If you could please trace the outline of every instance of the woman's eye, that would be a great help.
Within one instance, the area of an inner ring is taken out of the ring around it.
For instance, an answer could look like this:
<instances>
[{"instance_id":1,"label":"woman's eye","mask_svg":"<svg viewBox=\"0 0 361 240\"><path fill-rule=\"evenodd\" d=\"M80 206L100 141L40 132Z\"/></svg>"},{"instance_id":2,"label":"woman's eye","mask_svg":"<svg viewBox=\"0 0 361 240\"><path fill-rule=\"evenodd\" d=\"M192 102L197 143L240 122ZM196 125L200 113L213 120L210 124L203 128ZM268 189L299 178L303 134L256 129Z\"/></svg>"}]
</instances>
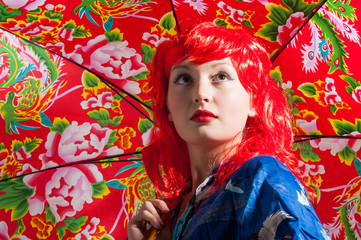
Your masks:
<instances>
[{"instance_id":1,"label":"woman's eye","mask_svg":"<svg viewBox=\"0 0 361 240\"><path fill-rule=\"evenodd\" d=\"M174 83L177 84L184 84L192 81L191 77L189 75L183 74L181 75L180 75L175 79Z\"/></svg>"},{"instance_id":2,"label":"woman's eye","mask_svg":"<svg viewBox=\"0 0 361 240\"><path fill-rule=\"evenodd\" d=\"M213 79L216 81L222 81L233 80L227 73L223 72L220 72L216 74L213 77Z\"/></svg>"}]
</instances>

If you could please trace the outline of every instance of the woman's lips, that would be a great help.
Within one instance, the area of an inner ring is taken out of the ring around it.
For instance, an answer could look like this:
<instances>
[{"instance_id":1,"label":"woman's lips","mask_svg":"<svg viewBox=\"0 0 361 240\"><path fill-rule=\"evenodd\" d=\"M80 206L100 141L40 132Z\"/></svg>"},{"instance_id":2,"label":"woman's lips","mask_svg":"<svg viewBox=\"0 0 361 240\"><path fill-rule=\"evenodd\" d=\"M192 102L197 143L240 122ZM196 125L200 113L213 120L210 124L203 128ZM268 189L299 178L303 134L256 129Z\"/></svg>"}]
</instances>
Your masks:
<instances>
[{"instance_id":1,"label":"woman's lips","mask_svg":"<svg viewBox=\"0 0 361 240\"><path fill-rule=\"evenodd\" d=\"M192 115L191 120L198 123L205 123L210 122L217 118L218 117L211 112L207 110L198 110Z\"/></svg>"}]
</instances>

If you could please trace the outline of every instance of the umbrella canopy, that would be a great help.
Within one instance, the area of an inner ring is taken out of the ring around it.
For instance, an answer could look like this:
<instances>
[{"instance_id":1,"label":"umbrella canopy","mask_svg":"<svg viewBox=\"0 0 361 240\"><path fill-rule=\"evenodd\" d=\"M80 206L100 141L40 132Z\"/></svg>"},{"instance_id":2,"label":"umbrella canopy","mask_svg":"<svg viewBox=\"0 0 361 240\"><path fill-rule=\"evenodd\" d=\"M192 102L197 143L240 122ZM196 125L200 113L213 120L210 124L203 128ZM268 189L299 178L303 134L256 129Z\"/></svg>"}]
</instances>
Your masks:
<instances>
[{"instance_id":1,"label":"umbrella canopy","mask_svg":"<svg viewBox=\"0 0 361 240\"><path fill-rule=\"evenodd\" d=\"M144 145L144 137L151 126L147 108L124 93L117 92L96 76L71 62L65 60L11 34L1 31L1 37L3 64L3 72L7 72L1 91L3 99L0 104L2 118L1 129L0 157L1 165L0 199L1 213L1 232L10 236L19 235L27 236L31 239L59 236L59 238L81 234L98 234L105 236L113 232L112 228L118 224L119 218L131 209L123 208L126 204L120 200L126 194L129 198L129 206L135 206L134 200L143 201L154 193L144 193L142 189L122 191L126 187L118 180L123 177L127 177L133 172L133 183L122 182L126 185L136 187L149 183L139 162L139 148ZM99 205L108 194L108 201L115 204L104 204L107 208L93 208L92 205ZM15 75L12 71L18 66L19 70ZM86 230L89 224L95 227L91 230ZM125 166L126 176L121 175ZM106 225L108 230L100 230Z\"/></svg>"},{"instance_id":2,"label":"umbrella canopy","mask_svg":"<svg viewBox=\"0 0 361 240\"><path fill-rule=\"evenodd\" d=\"M246 28L263 42L274 62L274 69L271 74L290 95L294 101L295 134L301 138L294 148L304 169L304 176L318 192L316 209L333 238L357 236L358 198L358 160L359 142L341 138L304 139L305 135L356 136L360 131L356 114L358 93L356 57L360 46L355 9L359 7L356 3L348 1L344 4L339 1L328 2L312 0L213 1L120 1L74 1L60 4L53 0L24 1L0 0L0 9L2 13L0 39L0 70L0 132L0 233L6 238L75 239L125 239L127 220L135 213L142 202L155 194L142 166L139 151L146 143L151 126L147 80L150 59L159 43L198 22L213 21L222 26ZM330 85L328 78L334 79L334 86ZM331 95L336 91L341 99ZM288 43L297 34L296 39Z\"/></svg>"},{"instance_id":3,"label":"umbrella canopy","mask_svg":"<svg viewBox=\"0 0 361 240\"><path fill-rule=\"evenodd\" d=\"M176 33L170 2L163 2L163 8L155 8L156 4L138 4L98 6L99 2L88 5L78 2L59 4L55 1L3 1L0 5L2 16L0 39L1 65L0 96L0 157L0 233L1 238L44 239L90 238L121 239L126 237L126 221L137 209L140 203L154 194L140 161L139 149L146 143L151 123L146 79L149 60L158 42ZM132 19L131 23L122 20L123 24L109 25L111 18L126 16ZM139 31L134 31L135 26Z\"/></svg>"},{"instance_id":4,"label":"umbrella canopy","mask_svg":"<svg viewBox=\"0 0 361 240\"><path fill-rule=\"evenodd\" d=\"M361 3L357 1L327 1L302 29L283 52L275 59L273 75L278 79L293 101L294 132L296 136L294 151L298 154L303 175L312 187L316 190L317 196L315 209L332 239L361 239L360 225L361 221L360 208L360 182L361 170L360 166L361 152L361 117L360 113L361 105L361 71L358 59L361 53L361 45L359 32L361 28L360 16Z\"/></svg>"}]
</instances>

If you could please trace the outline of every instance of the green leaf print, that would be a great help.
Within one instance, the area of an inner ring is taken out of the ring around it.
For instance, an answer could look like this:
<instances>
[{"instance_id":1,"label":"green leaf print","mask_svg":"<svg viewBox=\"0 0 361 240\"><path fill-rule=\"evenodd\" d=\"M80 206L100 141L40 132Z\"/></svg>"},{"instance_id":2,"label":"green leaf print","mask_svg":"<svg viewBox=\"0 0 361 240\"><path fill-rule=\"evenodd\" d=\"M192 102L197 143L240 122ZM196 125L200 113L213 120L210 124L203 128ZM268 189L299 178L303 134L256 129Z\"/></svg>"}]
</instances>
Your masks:
<instances>
[{"instance_id":1,"label":"green leaf print","mask_svg":"<svg viewBox=\"0 0 361 240\"><path fill-rule=\"evenodd\" d=\"M77 232L81 231L81 225L82 227L85 223L88 217L86 216L80 216L76 218L68 218L64 220L64 222L69 230L73 233L77 233Z\"/></svg>"},{"instance_id":2,"label":"green leaf print","mask_svg":"<svg viewBox=\"0 0 361 240\"><path fill-rule=\"evenodd\" d=\"M64 220L65 225L60 225L57 229L57 233L60 240L64 237L66 233L65 230L68 230L73 233L76 233L81 231L81 227L84 225L88 218L87 216L80 216L76 218L71 218L71 217Z\"/></svg>"},{"instance_id":3,"label":"green leaf print","mask_svg":"<svg viewBox=\"0 0 361 240\"><path fill-rule=\"evenodd\" d=\"M41 139L37 139L35 136L33 140L29 139L25 139L24 143L25 151L30 153L31 152L35 150L39 145L42 141Z\"/></svg>"},{"instance_id":4,"label":"green leaf print","mask_svg":"<svg viewBox=\"0 0 361 240\"><path fill-rule=\"evenodd\" d=\"M288 7L290 10L291 8L293 13L299 12L303 12L305 17L312 13L313 10L319 5L323 3L321 0L319 3L316 3L308 4L302 0L282 0L282 3Z\"/></svg>"},{"instance_id":5,"label":"green leaf print","mask_svg":"<svg viewBox=\"0 0 361 240\"><path fill-rule=\"evenodd\" d=\"M124 116L117 116L112 119L110 119L109 113L108 111L104 109L100 109L99 111L97 110L95 110L88 112L89 117L95 120L102 126L108 126L109 123L112 126L118 126L120 123L123 117Z\"/></svg>"},{"instance_id":6,"label":"green leaf print","mask_svg":"<svg viewBox=\"0 0 361 240\"><path fill-rule=\"evenodd\" d=\"M61 15L58 11L52 10L48 10L44 12L44 16L45 16L50 19L54 19L59 20L63 19L63 15Z\"/></svg>"},{"instance_id":7,"label":"green leaf print","mask_svg":"<svg viewBox=\"0 0 361 240\"><path fill-rule=\"evenodd\" d=\"M106 37L108 41L108 43L115 42L121 42L123 39L123 35L124 34L120 33L120 30L116 28L117 29L114 29L109 32L105 32L104 34Z\"/></svg>"},{"instance_id":8,"label":"green leaf print","mask_svg":"<svg viewBox=\"0 0 361 240\"><path fill-rule=\"evenodd\" d=\"M11 215L11 219L14 220L22 218L28 212L29 204L27 200L34 194L34 190L25 185L22 178L16 178L6 181L0 183L0 190L3 194L0 195L0 207L6 211L11 209L12 211Z\"/></svg>"},{"instance_id":9,"label":"green leaf print","mask_svg":"<svg viewBox=\"0 0 361 240\"><path fill-rule=\"evenodd\" d=\"M97 87L99 82L99 78L94 74L91 73L87 71L84 71L83 74L82 78L84 86L88 88L92 88Z\"/></svg>"},{"instance_id":10,"label":"green leaf print","mask_svg":"<svg viewBox=\"0 0 361 240\"><path fill-rule=\"evenodd\" d=\"M117 130L116 129L112 131L109 137L108 143L104 146L107 148L108 148L114 145L114 143L120 138L116 136L117 132Z\"/></svg>"},{"instance_id":11,"label":"green leaf print","mask_svg":"<svg viewBox=\"0 0 361 240\"><path fill-rule=\"evenodd\" d=\"M273 42L277 41L278 31L278 27L280 26L275 23L271 22L272 23L267 23L262 26L264 27L260 29L255 35L263 38L272 42Z\"/></svg>"},{"instance_id":12,"label":"green leaf print","mask_svg":"<svg viewBox=\"0 0 361 240\"><path fill-rule=\"evenodd\" d=\"M140 132L145 133L151 128L152 128L153 125L152 122L147 119L139 119L138 126L138 130L139 128Z\"/></svg>"},{"instance_id":13,"label":"green leaf print","mask_svg":"<svg viewBox=\"0 0 361 240\"><path fill-rule=\"evenodd\" d=\"M217 18L214 22L215 24L222 27L226 27L227 25L227 24L224 20Z\"/></svg>"},{"instance_id":14,"label":"green leaf print","mask_svg":"<svg viewBox=\"0 0 361 240\"><path fill-rule=\"evenodd\" d=\"M53 213L51 212L50 207L48 204L45 208L44 214L45 212L46 216L46 220L47 222L50 221L54 227L56 223L56 219Z\"/></svg>"},{"instance_id":15,"label":"green leaf print","mask_svg":"<svg viewBox=\"0 0 361 240\"><path fill-rule=\"evenodd\" d=\"M330 122L334 130L337 135L341 136L352 133L353 132L357 130L356 127L356 126L349 122L344 120L341 121L337 119L329 119Z\"/></svg>"},{"instance_id":16,"label":"green leaf print","mask_svg":"<svg viewBox=\"0 0 361 240\"><path fill-rule=\"evenodd\" d=\"M70 125L69 121L64 118L63 119L57 118L55 118L53 124L53 126L49 128L51 129L49 130L56 132L60 134L64 134L63 133L68 126Z\"/></svg>"},{"instance_id":17,"label":"green leaf print","mask_svg":"<svg viewBox=\"0 0 361 240\"><path fill-rule=\"evenodd\" d=\"M17 140L13 140L13 143L12 152L16 152L18 151L24 146L23 143Z\"/></svg>"},{"instance_id":18,"label":"green leaf print","mask_svg":"<svg viewBox=\"0 0 361 240\"><path fill-rule=\"evenodd\" d=\"M147 75L151 74L150 73L149 71L144 71L140 73L135 76L129 77L133 80L145 80L147 79Z\"/></svg>"},{"instance_id":19,"label":"green leaf print","mask_svg":"<svg viewBox=\"0 0 361 240\"><path fill-rule=\"evenodd\" d=\"M356 152L351 149L347 144L339 153L338 151L338 156L343 163L344 161L347 165L351 165L351 164L353 160L355 156L356 158Z\"/></svg>"},{"instance_id":20,"label":"green leaf print","mask_svg":"<svg viewBox=\"0 0 361 240\"><path fill-rule=\"evenodd\" d=\"M149 45L142 43L141 46L141 50L143 54L143 61L145 64L149 64L155 53L155 48L151 48Z\"/></svg>"},{"instance_id":21,"label":"green leaf print","mask_svg":"<svg viewBox=\"0 0 361 240\"><path fill-rule=\"evenodd\" d=\"M315 162L320 161L320 158L316 152L314 151L313 150L310 144L306 143L303 143L300 148L300 155L303 160L307 162L310 160L310 161Z\"/></svg>"},{"instance_id":22,"label":"green leaf print","mask_svg":"<svg viewBox=\"0 0 361 240\"><path fill-rule=\"evenodd\" d=\"M92 197L97 198L102 198L102 196L108 192L109 192L108 188L106 184L107 182L104 180L101 181L97 183L93 183L91 184L92 190Z\"/></svg>"},{"instance_id":23,"label":"green leaf print","mask_svg":"<svg viewBox=\"0 0 361 240\"><path fill-rule=\"evenodd\" d=\"M22 219L20 219L19 221L18 219L17 227L13 235L12 235L11 239L14 239L18 236L22 236L23 231L24 232L26 228L24 224Z\"/></svg>"},{"instance_id":24,"label":"green leaf print","mask_svg":"<svg viewBox=\"0 0 361 240\"><path fill-rule=\"evenodd\" d=\"M173 17L171 12L167 14L163 17L162 18L160 22L160 26L161 26L165 29L170 30L174 28L175 26L175 21Z\"/></svg>"},{"instance_id":25,"label":"green leaf print","mask_svg":"<svg viewBox=\"0 0 361 240\"><path fill-rule=\"evenodd\" d=\"M2 22L6 23L7 21L7 19L13 19L17 17L22 15L23 11L21 8L15 9L13 9L5 5L1 2L0 3L0 22Z\"/></svg>"},{"instance_id":26,"label":"green leaf print","mask_svg":"<svg viewBox=\"0 0 361 240\"><path fill-rule=\"evenodd\" d=\"M309 97L314 97L312 96L316 95L316 90L313 84L309 83L305 83L301 85L298 88L303 94Z\"/></svg>"},{"instance_id":27,"label":"green leaf print","mask_svg":"<svg viewBox=\"0 0 361 240\"><path fill-rule=\"evenodd\" d=\"M291 11L279 5L275 5L274 3L269 9L269 13L267 16L271 21L275 23L279 26L284 25L286 25L287 21L289 17L292 13Z\"/></svg>"},{"instance_id":28,"label":"green leaf print","mask_svg":"<svg viewBox=\"0 0 361 240\"><path fill-rule=\"evenodd\" d=\"M333 115L336 115L337 110L338 110L335 104L333 104L330 106L330 110Z\"/></svg>"},{"instance_id":29,"label":"green leaf print","mask_svg":"<svg viewBox=\"0 0 361 240\"><path fill-rule=\"evenodd\" d=\"M76 27L76 23L73 21L70 21L66 22L63 26L64 29L75 29Z\"/></svg>"},{"instance_id":30,"label":"green leaf print","mask_svg":"<svg viewBox=\"0 0 361 240\"><path fill-rule=\"evenodd\" d=\"M346 89L348 93L352 94L352 91L358 87L361 86L361 83L358 81L357 81L353 78L347 75L340 75L340 78L347 82L351 86L347 86ZM351 93L349 92L350 90L351 92Z\"/></svg>"},{"instance_id":31,"label":"green leaf print","mask_svg":"<svg viewBox=\"0 0 361 240\"><path fill-rule=\"evenodd\" d=\"M39 19L38 16L30 15L26 15L28 16L27 21L27 22L31 23L38 20Z\"/></svg>"},{"instance_id":32,"label":"green leaf print","mask_svg":"<svg viewBox=\"0 0 361 240\"><path fill-rule=\"evenodd\" d=\"M83 38L87 36L87 37L91 36L90 31L88 30L86 30L82 27L77 27L72 34L73 37L76 38Z\"/></svg>"},{"instance_id":33,"label":"green leaf print","mask_svg":"<svg viewBox=\"0 0 361 240\"><path fill-rule=\"evenodd\" d=\"M57 232L59 240L63 240L62 239L65 235L65 231L66 227L65 225L62 225L57 228Z\"/></svg>"}]
</instances>

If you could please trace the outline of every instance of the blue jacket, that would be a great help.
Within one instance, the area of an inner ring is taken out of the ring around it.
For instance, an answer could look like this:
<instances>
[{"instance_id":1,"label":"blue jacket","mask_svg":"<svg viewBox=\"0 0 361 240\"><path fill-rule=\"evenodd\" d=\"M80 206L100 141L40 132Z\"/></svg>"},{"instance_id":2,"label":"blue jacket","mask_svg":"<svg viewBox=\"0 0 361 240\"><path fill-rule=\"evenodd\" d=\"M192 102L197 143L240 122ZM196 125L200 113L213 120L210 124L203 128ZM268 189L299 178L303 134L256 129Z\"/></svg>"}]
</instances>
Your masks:
<instances>
[{"instance_id":1,"label":"blue jacket","mask_svg":"<svg viewBox=\"0 0 361 240\"><path fill-rule=\"evenodd\" d=\"M209 194L218 166L212 172L209 176L197 189L183 214L177 221L173 234L173 239L280 239L330 239L315 212L307 197L306 191L302 185L287 167L273 157L267 156L257 156L245 162L240 168L235 171L221 189L213 191Z\"/></svg>"}]
</instances>

